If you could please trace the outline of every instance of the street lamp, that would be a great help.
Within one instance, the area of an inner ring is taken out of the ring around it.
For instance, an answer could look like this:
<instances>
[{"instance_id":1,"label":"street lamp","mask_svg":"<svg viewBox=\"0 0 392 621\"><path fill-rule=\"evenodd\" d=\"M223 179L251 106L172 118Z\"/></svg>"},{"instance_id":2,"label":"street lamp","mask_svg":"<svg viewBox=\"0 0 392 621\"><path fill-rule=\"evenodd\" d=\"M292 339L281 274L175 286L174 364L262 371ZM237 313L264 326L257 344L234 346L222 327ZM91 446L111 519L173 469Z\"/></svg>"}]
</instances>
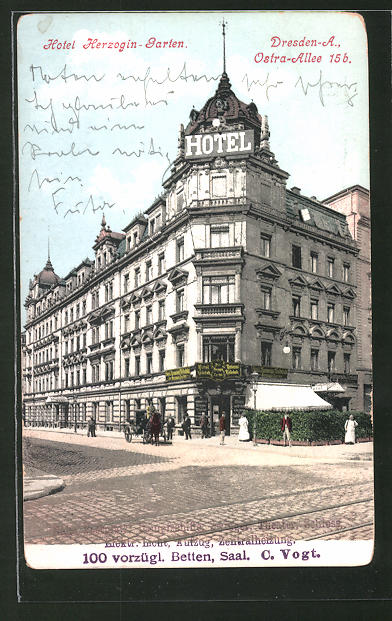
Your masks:
<instances>
[{"instance_id":1,"label":"street lamp","mask_svg":"<svg viewBox=\"0 0 392 621\"><path fill-rule=\"evenodd\" d=\"M76 407L77 402L76 397L73 402L74 418L74 432L77 433L77 424Z\"/></svg>"},{"instance_id":2,"label":"street lamp","mask_svg":"<svg viewBox=\"0 0 392 621\"><path fill-rule=\"evenodd\" d=\"M259 375L257 372L253 372L250 376L251 382L251 389L253 390L254 396L254 405L253 426L253 443L255 447L256 445L256 396L258 383Z\"/></svg>"}]
</instances>

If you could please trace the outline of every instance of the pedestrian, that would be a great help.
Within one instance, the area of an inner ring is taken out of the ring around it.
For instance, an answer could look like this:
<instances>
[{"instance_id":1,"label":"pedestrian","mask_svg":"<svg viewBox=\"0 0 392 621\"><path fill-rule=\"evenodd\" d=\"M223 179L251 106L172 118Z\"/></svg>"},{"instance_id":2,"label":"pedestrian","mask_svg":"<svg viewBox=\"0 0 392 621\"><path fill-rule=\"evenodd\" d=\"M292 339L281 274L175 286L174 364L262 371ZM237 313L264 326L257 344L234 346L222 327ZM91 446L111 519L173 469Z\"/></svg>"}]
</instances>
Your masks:
<instances>
[{"instance_id":1,"label":"pedestrian","mask_svg":"<svg viewBox=\"0 0 392 621\"><path fill-rule=\"evenodd\" d=\"M155 445L159 445L159 436L161 429L161 422L160 413L154 409L151 419L151 423L152 441L155 442Z\"/></svg>"},{"instance_id":2,"label":"pedestrian","mask_svg":"<svg viewBox=\"0 0 392 621\"><path fill-rule=\"evenodd\" d=\"M167 429L168 440L172 440L173 436L173 430L175 426L175 422L173 416L169 416L166 423Z\"/></svg>"},{"instance_id":3,"label":"pedestrian","mask_svg":"<svg viewBox=\"0 0 392 621\"><path fill-rule=\"evenodd\" d=\"M205 412L203 412L201 418L200 423L201 429L202 435L201 433L201 438L203 439L209 437L207 436L207 432L208 422L207 417Z\"/></svg>"},{"instance_id":4,"label":"pedestrian","mask_svg":"<svg viewBox=\"0 0 392 621\"><path fill-rule=\"evenodd\" d=\"M222 414L219 420L220 436L220 445L224 445L225 443L226 423L226 416L224 411L222 411Z\"/></svg>"},{"instance_id":5,"label":"pedestrian","mask_svg":"<svg viewBox=\"0 0 392 621\"><path fill-rule=\"evenodd\" d=\"M250 437L248 429L248 419L242 414L239 420L239 428L240 426L238 439L243 442L245 441L249 441Z\"/></svg>"},{"instance_id":6,"label":"pedestrian","mask_svg":"<svg viewBox=\"0 0 392 621\"><path fill-rule=\"evenodd\" d=\"M91 415L88 420L88 424L87 437L96 437L95 432L95 428L96 424L95 420Z\"/></svg>"},{"instance_id":7,"label":"pedestrian","mask_svg":"<svg viewBox=\"0 0 392 621\"><path fill-rule=\"evenodd\" d=\"M281 420L281 430L283 433L283 438L284 446L288 446L290 447L292 446L291 441L292 421L289 415L284 414L283 418Z\"/></svg>"},{"instance_id":8,"label":"pedestrian","mask_svg":"<svg viewBox=\"0 0 392 621\"><path fill-rule=\"evenodd\" d=\"M186 440L191 439L192 439L191 434L191 422L190 418L188 414L186 414L184 421L182 426L186 436Z\"/></svg>"},{"instance_id":9,"label":"pedestrian","mask_svg":"<svg viewBox=\"0 0 392 621\"><path fill-rule=\"evenodd\" d=\"M351 414L345 423L345 441L344 439L345 444L355 444L356 439L355 436L355 430L358 425L357 421L354 420L354 416Z\"/></svg>"}]
</instances>

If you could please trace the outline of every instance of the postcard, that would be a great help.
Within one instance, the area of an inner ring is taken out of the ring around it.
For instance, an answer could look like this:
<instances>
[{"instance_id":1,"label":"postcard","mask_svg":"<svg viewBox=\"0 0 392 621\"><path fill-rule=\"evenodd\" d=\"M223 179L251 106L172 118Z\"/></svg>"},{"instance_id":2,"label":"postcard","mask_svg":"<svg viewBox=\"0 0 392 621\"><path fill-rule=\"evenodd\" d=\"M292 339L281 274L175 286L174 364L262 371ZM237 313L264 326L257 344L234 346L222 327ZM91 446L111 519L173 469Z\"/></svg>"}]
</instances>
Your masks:
<instances>
[{"instance_id":1,"label":"postcard","mask_svg":"<svg viewBox=\"0 0 392 621\"><path fill-rule=\"evenodd\" d=\"M23 434L23 543L26 564L33 569L354 566L369 564L373 554L373 494L371 285L367 37L364 19L354 12L324 11L30 13L20 17L17 26L18 178L19 184L22 407L17 419Z\"/></svg>"}]
</instances>

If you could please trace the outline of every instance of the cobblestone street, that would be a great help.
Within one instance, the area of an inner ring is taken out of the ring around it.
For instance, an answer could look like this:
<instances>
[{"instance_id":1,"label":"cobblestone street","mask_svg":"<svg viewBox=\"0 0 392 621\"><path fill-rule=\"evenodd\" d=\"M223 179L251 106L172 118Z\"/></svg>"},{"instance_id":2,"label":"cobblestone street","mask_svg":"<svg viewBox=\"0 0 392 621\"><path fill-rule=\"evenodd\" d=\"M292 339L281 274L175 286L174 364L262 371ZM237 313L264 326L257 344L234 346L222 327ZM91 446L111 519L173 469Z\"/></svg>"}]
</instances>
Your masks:
<instances>
[{"instance_id":1,"label":"cobblestone street","mask_svg":"<svg viewBox=\"0 0 392 621\"><path fill-rule=\"evenodd\" d=\"M218 439L184 441L176 438L173 444L156 446L144 445L138 439L127 445L121 437L106 437L88 438L84 435L26 429L24 433L24 469L29 475L47 473L59 476L65 481L65 489L53 495L26 502L24 506L25 542L46 544L95 543L130 541L167 541L184 538L208 539L282 535L297 539L370 539L373 532L373 493L372 464L370 460L351 459L346 446L339 447L339 458L333 457L329 447L317 447L319 457L301 457L282 447L244 445L229 437L227 446L219 446Z\"/></svg>"}]
</instances>

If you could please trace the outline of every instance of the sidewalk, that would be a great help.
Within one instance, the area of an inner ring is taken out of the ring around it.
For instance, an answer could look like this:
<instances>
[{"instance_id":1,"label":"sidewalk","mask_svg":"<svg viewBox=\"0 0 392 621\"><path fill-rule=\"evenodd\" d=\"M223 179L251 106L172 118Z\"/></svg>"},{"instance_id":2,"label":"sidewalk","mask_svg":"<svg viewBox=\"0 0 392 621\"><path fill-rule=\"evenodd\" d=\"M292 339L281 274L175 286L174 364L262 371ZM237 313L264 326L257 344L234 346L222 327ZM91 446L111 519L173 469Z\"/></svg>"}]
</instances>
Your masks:
<instances>
[{"instance_id":1,"label":"sidewalk","mask_svg":"<svg viewBox=\"0 0 392 621\"><path fill-rule=\"evenodd\" d=\"M45 496L49 495L61 490L64 486L63 480L53 475L36 475L33 477L23 476L23 499L24 501L36 499Z\"/></svg>"},{"instance_id":2,"label":"sidewalk","mask_svg":"<svg viewBox=\"0 0 392 621\"><path fill-rule=\"evenodd\" d=\"M259 443L255 446L252 441L246 442L242 442L238 440L238 436L234 435L225 437L225 446L241 450L262 452L264 454L278 454L287 457L295 457L318 460L329 459L356 461L372 461L373 457L373 442L361 442L354 445L339 444L335 445L309 446L298 446L286 447L279 445L270 445ZM190 445L211 446L219 446L221 436L217 435L203 440L198 435L187 441L183 435L175 435L173 438L173 447L177 444L185 445L188 441ZM23 429L40 432L53 432L81 438L85 436L87 442L87 430L79 430L76 434L73 429L67 428L27 427ZM118 431L106 431L96 430L96 438L103 438L118 439L125 443L124 434ZM139 436L134 439L138 442ZM67 439L71 442L71 436Z\"/></svg>"}]
</instances>

